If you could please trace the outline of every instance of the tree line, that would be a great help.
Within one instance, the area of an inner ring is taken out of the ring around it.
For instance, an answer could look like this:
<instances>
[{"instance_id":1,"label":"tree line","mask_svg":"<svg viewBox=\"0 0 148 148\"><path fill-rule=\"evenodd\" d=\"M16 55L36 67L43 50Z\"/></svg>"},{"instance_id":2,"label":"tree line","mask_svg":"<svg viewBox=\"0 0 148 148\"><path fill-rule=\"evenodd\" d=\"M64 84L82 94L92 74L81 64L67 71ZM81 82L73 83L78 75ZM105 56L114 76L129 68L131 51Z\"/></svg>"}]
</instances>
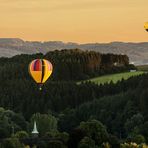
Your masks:
<instances>
[{"instance_id":1,"label":"tree line","mask_svg":"<svg viewBox=\"0 0 148 148\"><path fill-rule=\"evenodd\" d=\"M38 147L47 148L51 146L59 148L97 148L110 146L115 147L121 147L120 143L123 143L122 147L127 146L122 142L135 142L138 144L148 142L148 127L147 102L148 74L144 74L140 76L132 77L126 81L122 80L116 83L110 82L110 84L98 85L88 81L77 84L75 80L80 79L83 74L88 77L83 77L83 79L91 77L94 75L99 75L103 73L99 73L102 69L104 73L113 73L115 66L118 70L116 72L120 71L124 64L124 70L128 70L128 68L136 68L133 66L128 64L128 60L127 56L109 54L103 55L93 52L86 52L76 49L74 50L67 50L50 52L45 55L40 54L30 55L20 55L10 58L0 58L0 134L2 141L0 141L0 147L5 147L12 146L20 148L24 146L22 142L19 142L24 138L28 139L33 128L33 121L36 120L38 129L40 133ZM43 58L49 59L55 66L54 72L50 80L43 86L43 90L39 91L37 86L30 77L28 73L28 63L33 59L42 57ZM51 138L51 141L46 142L41 140L43 138ZM77 77L77 70L82 71L81 76ZM81 66L79 70L76 68L77 62ZM95 67L97 61L99 65ZM65 63L70 66L65 67ZM63 60L63 66L61 64Z\"/></svg>"},{"instance_id":2,"label":"tree line","mask_svg":"<svg viewBox=\"0 0 148 148\"><path fill-rule=\"evenodd\" d=\"M51 79L55 81L64 80L78 80L87 79L91 77L92 77L109 73L112 73L126 71L132 68L136 68L134 66L129 64L129 58L125 55L104 54L101 54L97 52L91 51L83 51L78 49L75 49L71 50L51 51L44 55L41 53L36 54L32 55L18 55L11 58L0 58L0 71L1 79L13 79L11 78L19 79L17 78L25 79L23 78L29 79L28 72L28 66L31 61L32 60L38 58L44 58L48 60L53 64L53 69L54 67L53 73L51 77Z\"/></svg>"}]
</instances>

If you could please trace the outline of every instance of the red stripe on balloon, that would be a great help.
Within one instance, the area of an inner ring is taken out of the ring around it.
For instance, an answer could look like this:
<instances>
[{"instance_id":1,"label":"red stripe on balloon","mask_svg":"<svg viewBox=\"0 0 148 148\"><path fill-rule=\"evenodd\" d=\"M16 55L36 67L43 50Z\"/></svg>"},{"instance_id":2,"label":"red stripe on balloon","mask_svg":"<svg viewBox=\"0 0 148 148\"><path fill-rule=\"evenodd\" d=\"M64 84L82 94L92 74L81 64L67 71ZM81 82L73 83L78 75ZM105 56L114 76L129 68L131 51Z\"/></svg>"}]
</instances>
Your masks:
<instances>
[{"instance_id":1,"label":"red stripe on balloon","mask_svg":"<svg viewBox=\"0 0 148 148\"><path fill-rule=\"evenodd\" d=\"M51 72L52 70L52 65L49 61L48 63L48 68Z\"/></svg>"},{"instance_id":2,"label":"red stripe on balloon","mask_svg":"<svg viewBox=\"0 0 148 148\"><path fill-rule=\"evenodd\" d=\"M33 71L41 71L41 69L42 65L41 60L38 59L34 61L36 62L33 63Z\"/></svg>"}]
</instances>

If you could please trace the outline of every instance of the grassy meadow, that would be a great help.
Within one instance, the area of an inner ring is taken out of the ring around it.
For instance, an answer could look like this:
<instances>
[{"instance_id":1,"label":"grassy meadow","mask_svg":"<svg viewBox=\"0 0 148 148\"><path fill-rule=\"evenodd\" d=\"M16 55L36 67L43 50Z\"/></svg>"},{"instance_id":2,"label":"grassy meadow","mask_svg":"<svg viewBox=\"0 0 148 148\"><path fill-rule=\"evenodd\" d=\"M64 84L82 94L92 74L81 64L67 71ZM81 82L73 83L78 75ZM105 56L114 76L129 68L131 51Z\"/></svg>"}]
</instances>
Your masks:
<instances>
[{"instance_id":1,"label":"grassy meadow","mask_svg":"<svg viewBox=\"0 0 148 148\"><path fill-rule=\"evenodd\" d=\"M115 83L123 79L126 80L131 77L140 75L146 72L140 71L137 71L133 72L127 72L115 74L113 74L102 76L96 77L85 81L89 81L94 82L98 84L102 84L109 83L112 81L114 83ZM79 84L83 81L79 82L77 83Z\"/></svg>"}]
</instances>

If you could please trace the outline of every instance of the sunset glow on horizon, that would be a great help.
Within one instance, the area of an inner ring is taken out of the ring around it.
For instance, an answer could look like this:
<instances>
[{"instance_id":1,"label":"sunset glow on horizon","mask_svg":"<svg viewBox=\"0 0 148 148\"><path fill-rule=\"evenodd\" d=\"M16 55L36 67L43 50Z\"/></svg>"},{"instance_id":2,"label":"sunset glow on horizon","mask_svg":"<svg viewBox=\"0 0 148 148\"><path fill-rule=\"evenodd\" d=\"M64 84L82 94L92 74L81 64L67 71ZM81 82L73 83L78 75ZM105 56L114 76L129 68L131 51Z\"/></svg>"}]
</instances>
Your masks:
<instances>
[{"instance_id":1,"label":"sunset glow on horizon","mask_svg":"<svg viewBox=\"0 0 148 148\"><path fill-rule=\"evenodd\" d=\"M43 41L58 40L66 42L90 43L91 42L110 42L114 41L135 42L144 42L148 41L148 34L143 28L144 23L148 21L148 0L126 0L122 1L116 0L0 0L0 16L1 20L0 27L0 38L20 38L25 40L38 41Z\"/></svg>"}]
</instances>

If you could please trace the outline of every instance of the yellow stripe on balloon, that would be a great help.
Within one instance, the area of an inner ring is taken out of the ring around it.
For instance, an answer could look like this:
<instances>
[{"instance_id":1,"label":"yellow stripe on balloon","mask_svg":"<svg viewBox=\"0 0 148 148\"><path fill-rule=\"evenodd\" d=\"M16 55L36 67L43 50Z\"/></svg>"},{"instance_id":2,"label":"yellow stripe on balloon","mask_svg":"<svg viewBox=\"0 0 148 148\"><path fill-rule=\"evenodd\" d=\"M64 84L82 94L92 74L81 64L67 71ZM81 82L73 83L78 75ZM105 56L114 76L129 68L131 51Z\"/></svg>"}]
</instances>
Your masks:
<instances>
[{"instance_id":1,"label":"yellow stripe on balloon","mask_svg":"<svg viewBox=\"0 0 148 148\"><path fill-rule=\"evenodd\" d=\"M148 23L147 21L144 25L145 30L147 30L148 32Z\"/></svg>"},{"instance_id":2,"label":"yellow stripe on balloon","mask_svg":"<svg viewBox=\"0 0 148 148\"><path fill-rule=\"evenodd\" d=\"M34 61L30 63L29 68L29 72L32 77L36 83L41 83L41 81L42 71L33 71L32 69L32 65Z\"/></svg>"},{"instance_id":3,"label":"yellow stripe on balloon","mask_svg":"<svg viewBox=\"0 0 148 148\"><path fill-rule=\"evenodd\" d=\"M43 59L44 65L44 76L42 82L43 83L45 83L51 74L52 72L52 68L50 71L49 66L49 62L47 60Z\"/></svg>"}]
</instances>

